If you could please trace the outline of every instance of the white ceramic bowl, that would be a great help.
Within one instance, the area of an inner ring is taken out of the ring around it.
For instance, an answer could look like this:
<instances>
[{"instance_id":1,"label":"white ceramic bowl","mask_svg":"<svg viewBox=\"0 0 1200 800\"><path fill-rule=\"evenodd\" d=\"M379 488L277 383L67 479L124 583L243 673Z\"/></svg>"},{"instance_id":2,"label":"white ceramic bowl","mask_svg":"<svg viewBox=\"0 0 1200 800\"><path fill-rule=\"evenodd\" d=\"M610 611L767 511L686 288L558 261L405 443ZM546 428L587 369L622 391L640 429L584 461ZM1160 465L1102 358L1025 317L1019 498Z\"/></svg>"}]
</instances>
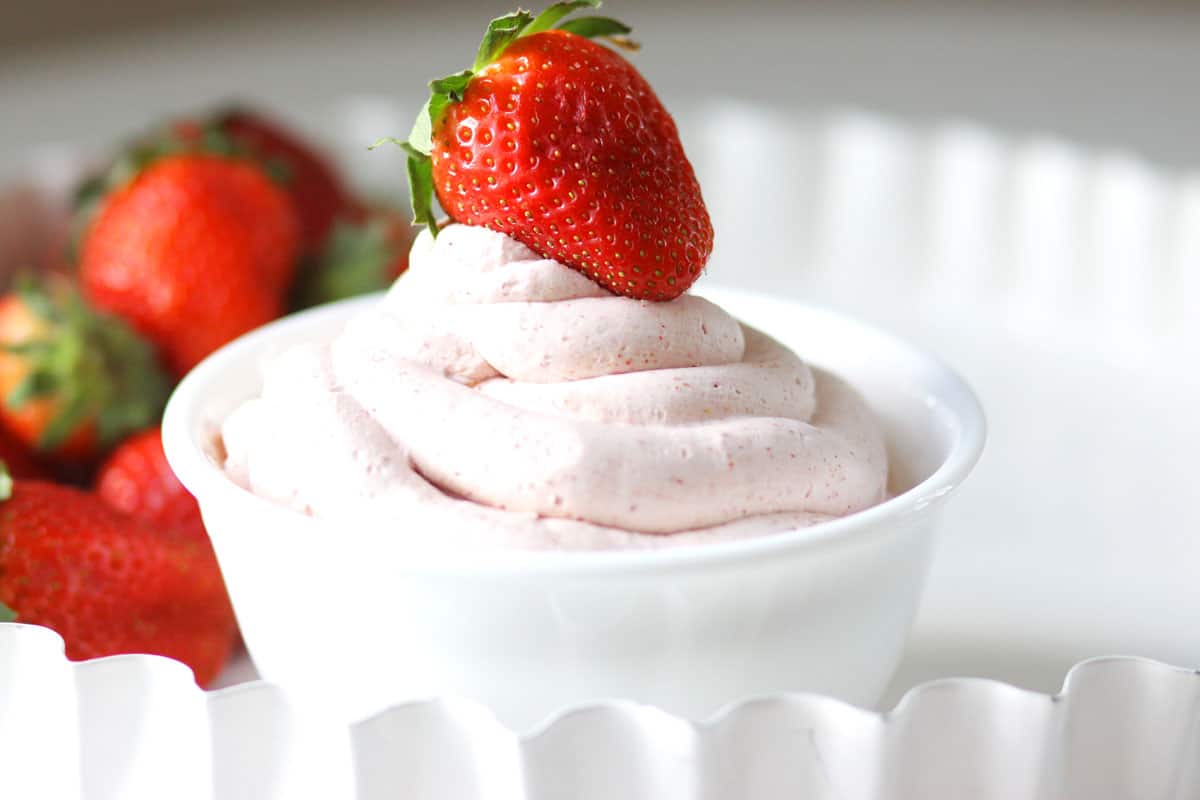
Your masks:
<instances>
[{"instance_id":1,"label":"white ceramic bowl","mask_svg":"<svg viewBox=\"0 0 1200 800\"><path fill-rule=\"evenodd\" d=\"M601 698L633 698L695 719L746 696L793 690L819 691L863 706L876 703L896 666L918 604L945 498L971 471L984 445L984 414L968 387L942 363L886 334L835 314L750 294L714 290L706 296L795 349L804 359L846 377L862 391L887 428L896 497L872 509L818 526L754 540L651 552L511 553L481 557L419 556L404 548L402 538L309 518L265 501L238 487L222 473L214 432L223 416L259 390L258 366L264 356L296 342L330 337L371 298L336 304L274 323L219 350L187 376L170 401L163 425L165 450L175 471L199 501L252 656L263 677L327 705L348 721L395 702L437 695L464 695L482 701L513 727L523 728L566 706Z\"/></svg>"}]
</instances>

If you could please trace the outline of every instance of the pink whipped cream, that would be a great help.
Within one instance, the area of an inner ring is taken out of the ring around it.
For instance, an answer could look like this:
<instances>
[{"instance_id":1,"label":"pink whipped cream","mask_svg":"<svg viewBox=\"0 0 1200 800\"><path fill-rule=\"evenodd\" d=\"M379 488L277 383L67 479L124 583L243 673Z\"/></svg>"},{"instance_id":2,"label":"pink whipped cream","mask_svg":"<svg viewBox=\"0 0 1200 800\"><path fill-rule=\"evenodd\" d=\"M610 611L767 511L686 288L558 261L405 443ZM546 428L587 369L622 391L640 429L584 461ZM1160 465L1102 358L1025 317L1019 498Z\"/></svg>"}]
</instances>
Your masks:
<instances>
[{"instance_id":1,"label":"pink whipped cream","mask_svg":"<svg viewBox=\"0 0 1200 800\"><path fill-rule=\"evenodd\" d=\"M278 354L265 365L262 393L230 414L222 427L228 475L254 493L313 516L391 527L425 547L560 549L653 548L751 537L803 527L869 507L885 497L887 458L880 427L854 390L835 376L810 368L786 348L701 298L686 294L668 303L653 303L614 296L588 279L496 231L451 224L435 240L424 232L413 247L409 270L376 306L356 317L332 342L306 344Z\"/></svg>"}]
</instances>

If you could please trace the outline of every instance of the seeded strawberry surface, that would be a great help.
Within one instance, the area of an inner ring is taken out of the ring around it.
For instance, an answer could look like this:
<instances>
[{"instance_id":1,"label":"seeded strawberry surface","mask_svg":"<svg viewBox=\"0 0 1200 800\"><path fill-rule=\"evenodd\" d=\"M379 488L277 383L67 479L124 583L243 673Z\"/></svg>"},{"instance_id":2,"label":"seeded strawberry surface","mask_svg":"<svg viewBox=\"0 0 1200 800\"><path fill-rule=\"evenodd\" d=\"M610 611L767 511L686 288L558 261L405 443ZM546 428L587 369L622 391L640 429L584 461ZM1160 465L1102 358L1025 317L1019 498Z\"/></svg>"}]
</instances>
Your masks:
<instances>
[{"instance_id":1,"label":"seeded strawberry surface","mask_svg":"<svg viewBox=\"0 0 1200 800\"><path fill-rule=\"evenodd\" d=\"M96 496L73 488L37 481L17 481L10 498L0 503L0 603L22 622L50 627L64 637L68 658L85 659L124 653L149 653L173 657L191 666L201 686L211 681L223 666L235 641L236 623L211 545L182 529L154 527L110 509Z\"/></svg>"},{"instance_id":2,"label":"seeded strawberry surface","mask_svg":"<svg viewBox=\"0 0 1200 800\"><path fill-rule=\"evenodd\" d=\"M161 429L156 427L129 437L108 457L97 473L95 484L96 493L109 507L150 524L158 529L183 528L201 541L208 542L197 502L177 478L167 462L161 439Z\"/></svg>"},{"instance_id":3,"label":"seeded strawberry surface","mask_svg":"<svg viewBox=\"0 0 1200 800\"><path fill-rule=\"evenodd\" d=\"M474 75L460 101L448 106L433 130L432 172L439 203L454 220L507 233L540 254L577 269L613 292L643 299L668 300L682 293L699 276L712 249L713 231L694 172L683 151L674 122L645 79L620 54L582 37L562 30L548 30L516 39L497 59Z\"/></svg>"}]
</instances>

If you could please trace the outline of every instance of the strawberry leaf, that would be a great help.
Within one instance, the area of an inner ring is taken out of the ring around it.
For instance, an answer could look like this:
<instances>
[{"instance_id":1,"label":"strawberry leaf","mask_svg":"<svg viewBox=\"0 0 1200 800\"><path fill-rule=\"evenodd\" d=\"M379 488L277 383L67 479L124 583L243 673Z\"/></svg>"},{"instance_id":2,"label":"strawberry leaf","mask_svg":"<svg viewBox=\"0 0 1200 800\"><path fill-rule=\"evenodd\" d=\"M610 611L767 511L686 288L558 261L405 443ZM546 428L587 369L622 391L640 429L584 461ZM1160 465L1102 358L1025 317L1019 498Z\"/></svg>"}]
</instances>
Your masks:
<instances>
[{"instance_id":1,"label":"strawberry leaf","mask_svg":"<svg viewBox=\"0 0 1200 800\"><path fill-rule=\"evenodd\" d=\"M368 150L374 150L385 144L392 144L402 148L406 143L405 141L394 137L383 137L367 147Z\"/></svg>"},{"instance_id":2,"label":"strawberry leaf","mask_svg":"<svg viewBox=\"0 0 1200 800\"><path fill-rule=\"evenodd\" d=\"M40 371L30 371L10 392L5 399L5 406L11 410L18 411L25 407L28 403L38 398L48 396L54 393L58 383L45 373ZM15 355L25 356L29 354L21 352L14 347L5 349ZM43 353L50 352L46 348Z\"/></svg>"},{"instance_id":3,"label":"strawberry leaf","mask_svg":"<svg viewBox=\"0 0 1200 800\"><path fill-rule=\"evenodd\" d=\"M9 622L13 622L17 620L18 616L16 612L6 605L0 602L0 623Z\"/></svg>"},{"instance_id":4,"label":"strawberry leaf","mask_svg":"<svg viewBox=\"0 0 1200 800\"><path fill-rule=\"evenodd\" d=\"M48 294L34 277L26 274L18 277L16 284L16 292L21 302L34 316L47 323L57 323L62 321L63 317L60 309L52 300Z\"/></svg>"},{"instance_id":5,"label":"strawberry leaf","mask_svg":"<svg viewBox=\"0 0 1200 800\"><path fill-rule=\"evenodd\" d=\"M469 69L459 73L430 81L431 96L418 114L408 138L408 144L421 153L427 156L432 153L432 132L445 107L451 103L460 101L473 74ZM386 138L375 143L374 147L386 141L402 144L394 139Z\"/></svg>"},{"instance_id":6,"label":"strawberry leaf","mask_svg":"<svg viewBox=\"0 0 1200 800\"><path fill-rule=\"evenodd\" d=\"M556 2L541 12L524 30L521 35L527 36L554 28L563 17L581 8L598 8L601 4L600 0L571 0L564 2Z\"/></svg>"},{"instance_id":7,"label":"strawberry leaf","mask_svg":"<svg viewBox=\"0 0 1200 800\"><path fill-rule=\"evenodd\" d=\"M416 119L406 142L393 137L389 137L376 142L372 149L384 142L390 142L403 147L407 144L425 155L429 155L432 151L432 123L431 114L434 98L430 97L422 108ZM446 101L442 100L440 108L444 109Z\"/></svg>"},{"instance_id":8,"label":"strawberry leaf","mask_svg":"<svg viewBox=\"0 0 1200 800\"><path fill-rule=\"evenodd\" d=\"M389 224L392 218L373 217L362 223L353 223L342 219L336 222L317 258L306 265L303 273L293 289L293 307L304 308L385 289L395 277L394 269L402 256L399 243L390 235Z\"/></svg>"},{"instance_id":9,"label":"strawberry leaf","mask_svg":"<svg viewBox=\"0 0 1200 800\"><path fill-rule=\"evenodd\" d=\"M461 100L464 92L474 74L473 70L462 70L464 71L430 81L429 86L434 95L443 94L455 101Z\"/></svg>"},{"instance_id":10,"label":"strawberry leaf","mask_svg":"<svg viewBox=\"0 0 1200 800\"><path fill-rule=\"evenodd\" d=\"M374 149L386 143L394 144L402 148L408 154L407 171L413 215L412 225L416 226L425 225L429 227L431 234L436 237L438 230L432 204L434 191L432 173L432 163L429 154L413 143L412 138L418 135L417 130L421 117L419 117L409 141L403 141L394 137L383 137L368 148ZM431 142L428 150L432 152Z\"/></svg>"},{"instance_id":11,"label":"strawberry leaf","mask_svg":"<svg viewBox=\"0 0 1200 800\"><path fill-rule=\"evenodd\" d=\"M614 37L624 36L630 33L632 29L628 26L614 19L595 16L590 16L569 20L561 25L559 29L587 38Z\"/></svg>"},{"instance_id":12,"label":"strawberry leaf","mask_svg":"<svg viewBox=\"0 0 1200 800\"><path fill-rule=\"evenodd\" d=\"M534 18L530 12L521 9L492 20L486 31L477 53L473 68L475 73L496 59L510 43L520 36Z\"/></svg>"},{"instance_id":13,"label":"strawberry leaf","mask_svg":"<svg viewBox=\"0 0 1200 800\"><path fill-rule=\"evenodd\" d=\"M434 191L432 172L432 161L428 155L405 143L403 147L408 152L407 169L413 213L413 225L427 225L431 233L435 238L438 232L438 227L432 204Z\"/></svg>"}]
</instances>

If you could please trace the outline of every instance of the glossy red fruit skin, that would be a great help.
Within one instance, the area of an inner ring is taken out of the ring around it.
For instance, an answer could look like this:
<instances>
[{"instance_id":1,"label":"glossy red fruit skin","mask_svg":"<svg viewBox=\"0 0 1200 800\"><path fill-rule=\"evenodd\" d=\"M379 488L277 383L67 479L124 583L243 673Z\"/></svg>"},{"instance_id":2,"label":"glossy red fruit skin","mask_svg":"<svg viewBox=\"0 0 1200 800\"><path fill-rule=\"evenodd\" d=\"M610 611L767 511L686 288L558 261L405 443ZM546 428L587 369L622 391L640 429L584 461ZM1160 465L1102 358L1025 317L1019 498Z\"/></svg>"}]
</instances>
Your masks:
<instances>
[{"instance_id":1,"label":"glossy red fruit skin","mask_svg":"<svg viewBox=\"0 0 1200 800\"><path fill-rule=\"evenodd\" d=\"M541 254L576 269L614 292L643 299L667 300L679 295L698 278L712 250L713 231L695 174L683 151L674 122L644 78L619 53L565 31L551 30L516 39L495 62L477 73L459 102L449 106L433 132L433 183L440 203L453 220L504 232Z\"/></svg>"},{"instance_id":2,"label":"glossy red fruit skin","mask_svg":"<svg viewBox=\"0 0 1200 800\"><path fill-rule=\"evenodd\" d=\"M109 507L159 528L180 527L201 538L206 538L199 507L196 501L177 478L167 462L159 428L153 428L134 435L118 446L101 466L96 477L95 492Z\"/></svg>"},{"instance_id":3,"label":"glossy red fruit skin","mask_svg":"<svg viewBox=\"0 0 1200 800\"><path fill-rule=\"evenodd\" d=\"M150 653L175 658L192 667L199 685L210 684L224 665L236 640L235 618L211 546L176 528L158 529L109 509L96 495L53 483L17 480L11 498L0 504L0 601L16 612L18 621L52 628L64 638L68 657L77 660L127 653Z\"/></svg>"},{"instance_id":4,"label":"glossy red fruit skin","mask_svg":"<svg viewBox=\"0 0 1200 800\"><path fill-rule=\"evenodd\" d=\"M253 112L240 110L229 113L222 118L220 127L229 137L268 164L277 160L285 169L284 184L296 207L301 227L302 249L308 253L318 250L324 243L335 221L347 213L352 204L351 195L330 163L313 148L281 124Z\"/></svg>"},{"instance_id":5,"label":"glossy red fruit skin","mask_svg":"<svg viewBox=\"0 0 1200 800\"><path fill-rule=\"evenodd\" d=\"M180 376L211 352L232 339L283 314L285 291L293 276L299 253L299 227L291 201L256 164L206 155L167 157L152 164L126 187L107 197L83 244L79 275L85 296L96 307L122 317L157 346L166 364Z\"/></svg>"}]
</instances>

